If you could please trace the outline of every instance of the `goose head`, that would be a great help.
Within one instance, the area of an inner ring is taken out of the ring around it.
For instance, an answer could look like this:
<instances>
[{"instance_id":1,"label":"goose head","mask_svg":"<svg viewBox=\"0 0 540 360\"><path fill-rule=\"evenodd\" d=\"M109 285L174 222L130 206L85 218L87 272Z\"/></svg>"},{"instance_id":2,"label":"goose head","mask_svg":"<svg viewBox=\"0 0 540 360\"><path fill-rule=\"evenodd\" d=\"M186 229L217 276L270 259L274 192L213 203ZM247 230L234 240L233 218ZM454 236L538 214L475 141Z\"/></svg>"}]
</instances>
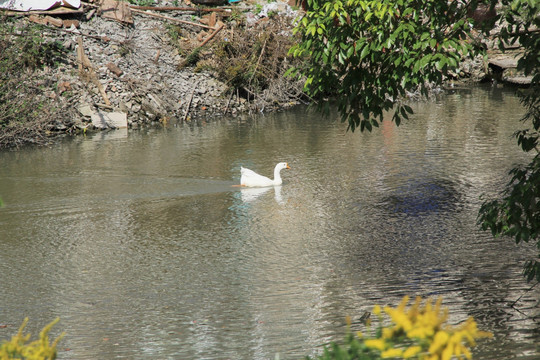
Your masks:
<instances>
[{"instance_id":1,"label":"goose head","mask_svg":"<svg viewBox=\"0 0 540 360\"><path fill-rule=\"evenodd\" d=\"M290 169L289 165L287 165L289 164L285 162L281 162L277 164L275 168L275 171L281 171L283 169Z\"/></svg>"}]
</instances>

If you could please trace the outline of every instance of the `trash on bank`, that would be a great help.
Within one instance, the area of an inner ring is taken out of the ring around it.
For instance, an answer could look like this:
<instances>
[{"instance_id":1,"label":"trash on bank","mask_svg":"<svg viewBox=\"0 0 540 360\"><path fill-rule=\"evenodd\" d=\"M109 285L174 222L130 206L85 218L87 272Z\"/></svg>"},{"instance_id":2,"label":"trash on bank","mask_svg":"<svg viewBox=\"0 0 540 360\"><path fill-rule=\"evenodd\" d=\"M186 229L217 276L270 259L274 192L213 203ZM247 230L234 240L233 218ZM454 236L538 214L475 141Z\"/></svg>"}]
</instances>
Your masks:
<instances>
[{"instance_id":1,"label":"trash on bank","mask_svg":"<svg viewBox=\"0 0 540 360\"><path fill-rule=\"evenodd\" d=\"M32 11L41 10L39 11L49 10L60 7L64 7L68 8L77 9L81 6L81 0L0 0L0 8L16 11Z\"/></svg>"}]
</instances>

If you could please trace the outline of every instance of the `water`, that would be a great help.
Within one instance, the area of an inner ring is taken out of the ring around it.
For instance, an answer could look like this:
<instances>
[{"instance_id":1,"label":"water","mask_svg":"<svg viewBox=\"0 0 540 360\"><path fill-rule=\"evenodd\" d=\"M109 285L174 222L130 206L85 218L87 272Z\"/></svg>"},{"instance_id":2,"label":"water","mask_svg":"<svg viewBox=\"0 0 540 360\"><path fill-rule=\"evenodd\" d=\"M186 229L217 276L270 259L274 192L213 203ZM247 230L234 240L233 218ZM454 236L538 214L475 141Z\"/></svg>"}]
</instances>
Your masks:
<instances>
[{"instance_id":1,"label":"water","mask_svg":"<svg viewBox=\"0 0 540 360\"><path fill-rule=\"evenodd\" d=\"M388 122L371 134L347 133L345 125L303 109L246 119L226 119L200 124L145 131L115 132L63 141L51 147L0 153L0 195L6 205L0 209L0 326L0 340L13 335L26 315L31 319L27 329L34 333L56 317L62 318L52 333L67 332L59 347L60 359L274 359L296 359L319 352L323 343L343 338L347 314L357 319L376 304L396 305L404 295L443 296L453 324L474 315L481 329L494 332L494 339L481 342L475 350L475 359L539 358L539 288L526 292L529 287L521 278L521 267L531 249L478 231L476 220L481 194L494 195L500 191L513 164L528 160L510 136L518 127L523 110L511 92L494 89L461 89L434 101L413 104L415 115L399 128ZM288 161L292 170L282 170L283 186L266 189L240 189L231 185L238 183L240 165L269 176L277 162Z\"/></svg>"}]
</instances>

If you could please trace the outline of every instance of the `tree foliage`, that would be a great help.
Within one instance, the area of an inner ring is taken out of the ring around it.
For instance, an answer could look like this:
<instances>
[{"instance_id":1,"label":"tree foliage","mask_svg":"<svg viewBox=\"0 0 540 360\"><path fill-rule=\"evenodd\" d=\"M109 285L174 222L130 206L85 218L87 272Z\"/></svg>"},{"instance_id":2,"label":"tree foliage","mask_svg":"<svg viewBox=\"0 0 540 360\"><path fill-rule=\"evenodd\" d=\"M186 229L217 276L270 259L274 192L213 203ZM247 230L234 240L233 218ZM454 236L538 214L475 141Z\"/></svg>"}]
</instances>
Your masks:
<instances>
[{"instance_id":1,"label":"tree foliage","mask_svg":"<svg viewBox=\"0 0 540 360\"><path fill-rule=\"evenodd\" d=\"M379 124L385 112L394 109L393 121L398 124L412 113L411 107L398 102L410 92L420 90L422 94L427 94L429 83L441 84L445 74L457 67L463 56L474 56L483 50L468 38L474 21L466 15L477 6L477 1L436 1L403 0L395 1L335 0L329 1L307 0L309 9L294 30L302 34L302 40L289 51L295 57L306 57L305 67L295 69L295 74L306 78L305 89L312 97L317 98L335 94L338 107L343 121L348 121L349 127L353 131L357 128L371 130Z\"/></svg>"},{"instance_id":2,"label":"tree foliage","mask_svg":"<svg viewBox=\"0 0 540 360\"><path fill-rule=\"evenodd\" d=\"M533 77L531 86L519 93L520 99L526 110L522 122L528 127L515 133L516 140L523 151L534 154L529 164L516 167L510 171L511 179L505 188L499 199L484 202L479 212L479 222L484 230L490 229L494 236L511 236L517 243L524 242L536 242L537 252L534 258L527 260L524 267L524 274L529 281L535 279L540 282L540 156L539 152L540 126L540 35L540 2L528 0L504 0L502 18L506 24L502 29L500 35L500 46L504 51L505 43L519 42L524 51L522 57L518 60L517 70Z\"/></svg>"}]
</instances>

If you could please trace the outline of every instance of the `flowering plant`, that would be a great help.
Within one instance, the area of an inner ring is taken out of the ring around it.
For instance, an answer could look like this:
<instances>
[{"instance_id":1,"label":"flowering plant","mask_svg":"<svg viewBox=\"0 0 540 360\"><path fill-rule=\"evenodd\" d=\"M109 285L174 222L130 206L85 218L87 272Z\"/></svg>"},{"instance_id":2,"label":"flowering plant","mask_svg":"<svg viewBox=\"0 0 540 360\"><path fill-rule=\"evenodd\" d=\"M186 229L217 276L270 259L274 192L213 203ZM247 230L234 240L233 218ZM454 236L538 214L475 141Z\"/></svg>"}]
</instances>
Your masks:
<instances>
[{"instance_id":1,"label":"flowering plant","mask_svg":"<svg viewBox=\"0 0 540 360\"><path fill-rule=\"evenodd\" d=\"M476 321L471 317L459 325L453 326L447 324L448 316L448 310L441 307L442 299L435 301L429 299L424 302L418 296L412 305L407 307L410 297L406 296L397 307L393 308L388 306L382 308L377 304L373 309L373 313L379 318L379 325L374 331L370 331L371 327L368 320L368 332L375 332L371 337L359 332L353 333L349 331L346 340L346 344L341 346L335 343L324 349L324 353L318 359L322 360L341 359L353 359L366 360L396 358L430 360L472 359L470 347L476 346L476 339L490 337L491 333L478 330ZM382 325L385 320L390 320L390 324L386 326ZM350 318L347 322L350 326Z\"/></svg>"},{"instance_id":2,"label":"flowering plant","mask_svg":"<svg viewBox=\"0 0 540 360\"><path fill-rule=\"evenodd\" d=\"M49 342L49 333L51 329L60 319L56 319L43 328L39 335L39 339L29 342L30 338L30 334L23 335L23 331L28 321L26 317L17 334L12 337L10 341L6 341L0 342L0 360L20 359L35 360L52 360L56 359L57 351L56 346L64 334L63 333L50 343Z\"/></svg>"}]
</instances>

